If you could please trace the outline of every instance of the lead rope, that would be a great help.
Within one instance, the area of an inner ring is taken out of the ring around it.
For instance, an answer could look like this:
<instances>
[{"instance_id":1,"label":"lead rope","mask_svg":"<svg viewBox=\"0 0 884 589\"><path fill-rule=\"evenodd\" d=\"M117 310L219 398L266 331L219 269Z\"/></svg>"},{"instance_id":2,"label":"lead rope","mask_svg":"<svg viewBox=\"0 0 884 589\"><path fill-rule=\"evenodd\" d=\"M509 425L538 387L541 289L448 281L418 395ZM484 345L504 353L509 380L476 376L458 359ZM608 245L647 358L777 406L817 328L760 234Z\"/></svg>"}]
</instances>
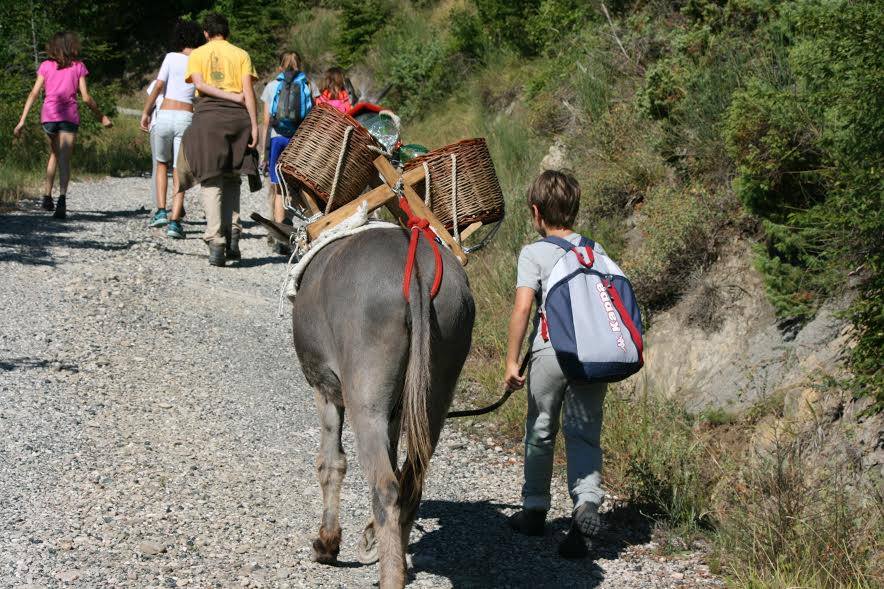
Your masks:
<instances>
[{"instance_id":1,"label":"lead rope","mask_svg":"<svg viewBox=\"0 0 884 589\"><path fill-rule=\"evenodd\" d=\"M344 158L348 145L350 136L354 128L353 126L348 126L345 132L337 164L330 195L325 210L325 214L329 214L332 209L332 205L334 200Z\"/></svg>"},{"instance_id":2,"label":"lead rope","mask_svg":"<svg viewBox=\"0 0 884 589\"><path fill-rule=\"evenodd\" d=\"M456 242L460 245L461 243L458 219L457 202L457 179L456 154L451 154L452 193L451 198L452 202L453 236Z\"/></svg>"},{"instance_id":3,"label":"lead rope","mask_svg":"<svg viewBox=\"0 0 884 589\"><path fill-rule=\"evenodd\" d=\"M433 251L435 270L434 280L429 293L431 298L435 298L440 288L443 275L443 266L441 254L436 239L436 235L432 230L428 220L414 214L404 194L402 177L391 190L398 195L400 208L406 216L406 226L410 232L410 239L408 255L406 262L403 281L403 295L406 301L410 301L410 293L411 279L416 261L417 247L421 234L425 238Z\"/></svg>"}]
</instances>

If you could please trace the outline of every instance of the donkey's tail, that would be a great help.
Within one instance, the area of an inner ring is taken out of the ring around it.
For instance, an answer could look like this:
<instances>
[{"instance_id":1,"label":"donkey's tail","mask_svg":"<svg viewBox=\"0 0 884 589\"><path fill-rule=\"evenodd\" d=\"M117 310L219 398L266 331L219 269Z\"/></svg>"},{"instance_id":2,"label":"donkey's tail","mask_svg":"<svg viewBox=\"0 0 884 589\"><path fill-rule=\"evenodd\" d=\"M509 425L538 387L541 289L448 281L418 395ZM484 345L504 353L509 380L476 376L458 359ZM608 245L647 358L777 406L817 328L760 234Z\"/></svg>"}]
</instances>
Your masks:
<instances>
[{"instance_id":1,"label":"donkey's tail","mask_svg":"<svg viewBox=\"0 0 884 589\"><path fill-rule=\"evenodd\" d=\"M404 385L403 400L402 423L405 434L407 450L407 460L415 476L413 492L421 489L424 475L428 467L433 450L433 444L431 439L427 406L431 383L430 352L431 333L430 320L431 294L421 285L420 274L416 266L412 278L409 298L410 324L410 350Z\"/></svg>"}]
</instances>

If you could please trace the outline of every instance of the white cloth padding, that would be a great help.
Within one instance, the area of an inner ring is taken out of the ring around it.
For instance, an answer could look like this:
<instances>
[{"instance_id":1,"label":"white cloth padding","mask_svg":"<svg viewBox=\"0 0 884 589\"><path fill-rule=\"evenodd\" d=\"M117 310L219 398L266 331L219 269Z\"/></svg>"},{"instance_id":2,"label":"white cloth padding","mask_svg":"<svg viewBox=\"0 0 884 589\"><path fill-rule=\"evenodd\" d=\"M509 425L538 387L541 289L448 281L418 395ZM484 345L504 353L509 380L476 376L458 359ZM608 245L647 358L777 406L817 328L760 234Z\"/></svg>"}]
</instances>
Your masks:
<instances>
[{"instance_id":1,"label":"white cloth padding","mask_svg":"<svg viewBox=\"0 0 884 589\"><path fill-rule=\"evenodd\" d=\"M293 299L297 294L301 277L312 259L323 247L339 239L360 233L367 230L396 228L401 229L399 225L387 222L369 219L367 200L363 201L354 214L335 226L324 231L315 241L311 242L309 249L297 263L288 270L283 286L282 291L288 298Z\"/></svg>"}]
</instances>

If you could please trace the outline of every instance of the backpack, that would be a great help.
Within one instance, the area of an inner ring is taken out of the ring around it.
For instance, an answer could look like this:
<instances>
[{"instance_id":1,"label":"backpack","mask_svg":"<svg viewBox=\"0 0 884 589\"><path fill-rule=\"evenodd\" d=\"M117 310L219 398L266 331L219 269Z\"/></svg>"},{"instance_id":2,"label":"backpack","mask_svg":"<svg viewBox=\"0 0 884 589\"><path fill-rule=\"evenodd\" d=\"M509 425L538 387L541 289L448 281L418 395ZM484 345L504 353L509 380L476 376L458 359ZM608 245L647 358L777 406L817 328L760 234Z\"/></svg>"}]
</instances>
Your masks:
<instances>
[{"instance_id":1,"label":"backpack","mask_svg":"<svg viewBox=\"0 0 884 589\"><path fill-rule=\"evenodd\" d=\"M562 238L548 237L542 240L565 249L565 253L553 267L542 298L541 315L541 336L552 345L564 374L572 381L587 382L617 382L639 371L643 364L643 348L641 315L631 284L619 267L605 254L595 250L595 242L581 236L580 246L576 246Z\"/></svg>"},{"instance_id":2,"label":"backpack","mask_svg":"<svg viewBox=\"0 0 884 589\"><path fill-rule=\"evenodd\" d=\"M276 79L278 83L276 91L270 107L270 122L273 129L280 135L284 137L292 137L298 126L304 119L313 106L312 95L304 73L291 70L287 70L278 75Z\"/></svg>"}]
</instances>

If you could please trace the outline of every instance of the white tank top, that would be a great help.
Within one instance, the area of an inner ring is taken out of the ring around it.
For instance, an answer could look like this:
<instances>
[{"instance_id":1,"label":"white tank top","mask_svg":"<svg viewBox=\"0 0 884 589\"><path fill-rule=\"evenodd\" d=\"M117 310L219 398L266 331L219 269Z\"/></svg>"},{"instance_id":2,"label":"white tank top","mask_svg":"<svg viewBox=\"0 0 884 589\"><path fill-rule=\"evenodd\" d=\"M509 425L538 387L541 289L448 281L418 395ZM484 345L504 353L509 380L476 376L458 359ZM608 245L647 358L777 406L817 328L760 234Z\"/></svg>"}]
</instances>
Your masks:
<instances>
[{"instance_id":1,"label":"white tank top","mask_svg":"<svg viewBox=\"0 0 884 589\"><path fill-rule=\"evenodd\" d=\"M165 57L161 66L157 79L164 82L165 86L164 94L165 98L187 103L192 103L194 98L195 88L193 84L185 82L185 78L188 60L188 56L181 53L168 53Z\"/></svg>"}]
</instances>

